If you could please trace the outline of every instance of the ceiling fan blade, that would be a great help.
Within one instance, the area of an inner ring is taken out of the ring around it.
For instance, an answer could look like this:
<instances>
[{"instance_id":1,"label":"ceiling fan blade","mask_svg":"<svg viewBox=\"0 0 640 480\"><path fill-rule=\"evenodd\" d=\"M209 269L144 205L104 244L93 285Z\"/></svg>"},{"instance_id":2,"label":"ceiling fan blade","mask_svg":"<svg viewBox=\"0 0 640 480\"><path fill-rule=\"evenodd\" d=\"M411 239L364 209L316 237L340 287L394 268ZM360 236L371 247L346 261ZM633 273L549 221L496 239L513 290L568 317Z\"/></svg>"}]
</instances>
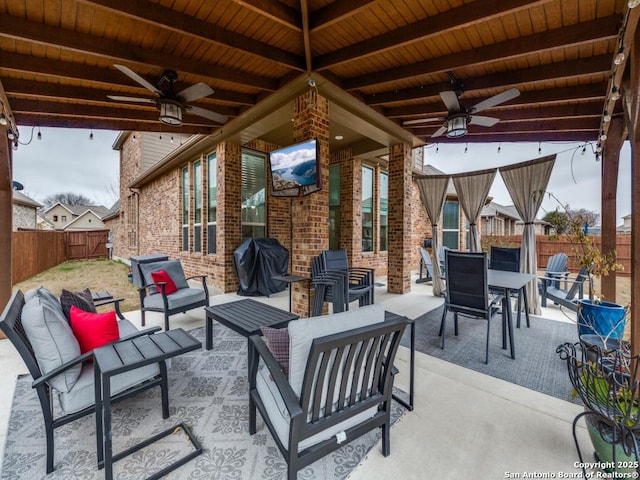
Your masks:
<instances>
[{"instance_id":1,"label":"ceiling fan blade","mask_svg":"<svg viewBox=\"0 0 640 480\"><path fill-rule=\"evenodd\" d=\"M445 125L440 128L431 136L432 138L441 136L442 135L447 132L447 126Z\"/></svg>"},{"instance_id":2,"label":"ceiling fan blade","mask_svg":"<svg viewBox=\"0 0 640 480\"><path fill-rule=\"evenodd\" d=\"M224 115L198 107L194 106L185 106L187 111L194 114L221 124L224 124L227 120L228 117Z\"/></svg>"},{"instance_id":3,"label":"ceiling fan blade","mask_svg":"<svg viewBox=\"0 0 640 480\"><path fill-rule=\"evenodd\" d=\"M480 102L474 106L469 110L469 113L476 113L488 108L501 104L519 96L521 92L516 88L512 88L501 93L493 96Z\"/></svg>"},{"instance_id":4,"label":"ceiling fan blade","mask_svg":"<svg viewBox=\"0 0 640 480\"><path fill-rule=\"evenodd\" d=\"M147 98L137 97L120 96L114 95L107 95L107 97L113 100L118 101L129 102L146 103L157 104L156 100Z\"/></svg>"},{"instance_id":5,"label":"ceiling fan blade","mask_svg":"<svg viewBox=\"0 0 640 480\"><path fill-rule=\"evenodd\" d=\"M186 88L177 94L177 95L182 101L187 103L193 101L206 97L214 93L213 89L206 84L201 82Z\"/></svg>"},{"instance_id":6,"label":"ceiling fan blade","mask_svg":"<svg viewBox=\"0 0 640 480\"><path fill-rule=\"evenodd\" d=\"M491 127L498 123L499 119L497 118L485 116L471 115L469 123L471 125L478 125L486 127Z\"/></svg>"},{"instance_id":7,"label":"ceiling fan blade","mask_svg":"<svg viewBox=\"0 0 640 480\"><path fill-rule=\"evenodd\" d=\"M125 65L113 64L116 68L136 82L149 90L159 95L162 95L162 92L145 79L135 72L128 67L124 66Z\"/></svg>"},{"instance_id":8,"label":"ceiling fan blade","mask_svg":"<svg viewBox=\"0 0 640 480\"><path fill-rule=\"evenodd\" d=\"M440 117L436 117L438 118L429 118L417 119L405 121L404 120L403 125L412 125L431 122L438 121L444 121L447 119Z\"/></svg>"},{"instance_id":9,"label":"ceiling fan blade","mask_svg":"<svg viewBox=\"0 0 640 480\"><path fill-rule=\"evenodd\" d=\"M444 91L440 92L440 96L448 111L449 112L460 112L460 105L458 99L458 97L456 93L452 91Z\"/></svg>"}]
</instances>

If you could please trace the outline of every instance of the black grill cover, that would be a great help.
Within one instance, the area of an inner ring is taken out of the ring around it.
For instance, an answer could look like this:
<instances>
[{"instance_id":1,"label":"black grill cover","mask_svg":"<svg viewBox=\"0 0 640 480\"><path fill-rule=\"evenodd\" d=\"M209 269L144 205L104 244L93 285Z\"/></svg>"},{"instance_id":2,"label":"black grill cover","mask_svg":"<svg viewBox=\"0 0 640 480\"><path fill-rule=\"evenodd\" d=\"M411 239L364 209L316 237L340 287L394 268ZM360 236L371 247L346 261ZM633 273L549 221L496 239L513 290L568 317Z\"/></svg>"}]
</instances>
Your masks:
<instances>
[{"instance_id":1,"label":"black grill cover","mask_svg":"<svg viewBox=\"0 0 640 480\"><path fill-rule=\"evenodd\" d=\"M234 252L234 262L240 286L237 294L245 296L266 296L286 290L287 286L285 282L277 281L272 278L274 276L287 274L289 253L275 238L249 238L244 240Z\"/></svg>"}]
</instances>

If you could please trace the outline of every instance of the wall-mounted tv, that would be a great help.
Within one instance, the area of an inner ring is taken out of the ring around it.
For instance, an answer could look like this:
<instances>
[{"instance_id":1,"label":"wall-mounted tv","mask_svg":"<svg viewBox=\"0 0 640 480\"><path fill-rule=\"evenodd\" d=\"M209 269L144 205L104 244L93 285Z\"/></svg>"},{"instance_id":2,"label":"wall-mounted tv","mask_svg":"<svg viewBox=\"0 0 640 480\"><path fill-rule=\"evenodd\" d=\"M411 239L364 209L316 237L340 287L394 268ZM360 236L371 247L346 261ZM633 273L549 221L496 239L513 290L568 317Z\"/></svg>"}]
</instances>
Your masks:
<instances>
[{"instance_id":1,"label":"wall-mounted tv","mask_svg":"<svg viewBox=\"0 0 640 480\"><path fill-rule=\"evenodd\" d=\"M319 169L318 143L316 139L310 139L302 142L272 151L269 156L272 184L271 193L276 196L297 196L301 194L307 194L320 189L321 185L321 177Z\"/></svg>"}]
</instances>

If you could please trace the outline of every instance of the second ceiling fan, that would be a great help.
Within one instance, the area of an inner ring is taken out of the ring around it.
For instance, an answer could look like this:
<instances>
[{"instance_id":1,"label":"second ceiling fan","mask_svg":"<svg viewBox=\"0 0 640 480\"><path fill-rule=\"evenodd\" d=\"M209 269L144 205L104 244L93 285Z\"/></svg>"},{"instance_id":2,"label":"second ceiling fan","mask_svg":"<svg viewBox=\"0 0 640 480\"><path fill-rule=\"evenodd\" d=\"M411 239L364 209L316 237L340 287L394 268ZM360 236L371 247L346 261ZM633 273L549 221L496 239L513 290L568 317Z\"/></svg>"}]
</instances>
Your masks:
<instances>
[{"instance_id":1,"label":"second ceiling fan","mask_svg":"<svg viewBox=\"0 0 640 480\"><path fill-rule=\"evenodd\" d=\"M448 113L446 117L427 118L404 121L402 125L414 125L431 122L443 122L442 126L431 135L432 138L441 136L445 134L450 138L458 138L467 134L468 130L467 125L477 125L485 127L493 127L500 119L476 114L484 110L501 104L519 96L521 92L516 88L512 88L488 98L467 109L462 107L459 102L459 98L463 91L462 87L452 74L450 74L455 91L444 91L439 94L447 109Z\"/></svg>"}]
</instances>

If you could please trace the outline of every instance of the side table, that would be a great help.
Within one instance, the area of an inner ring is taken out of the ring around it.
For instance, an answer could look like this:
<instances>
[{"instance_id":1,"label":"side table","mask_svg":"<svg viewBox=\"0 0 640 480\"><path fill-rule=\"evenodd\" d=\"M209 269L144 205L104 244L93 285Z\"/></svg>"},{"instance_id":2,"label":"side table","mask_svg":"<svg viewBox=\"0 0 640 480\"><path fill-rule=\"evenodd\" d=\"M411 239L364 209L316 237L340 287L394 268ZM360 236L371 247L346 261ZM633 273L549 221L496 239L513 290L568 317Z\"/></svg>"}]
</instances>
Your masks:
<instances>
[{"instance_id":1,"label":"side table","mask_svg":"<svg viewBox=\"0 0 640 480\"><path fill-rule=\"evenodd\" d=\"M182 422L146 440L115 455L112 451L111 377L147 365L158 363L161 370L166 368L165 360L202 347L201 343L182 329L176 329L140 337L126 341L113 343L94 350L95 400L98 468L104 467L106 480L113 480L113 462L125 457L173 433L177 428L181 428L188 436L195 450L148 478L158 479L201 454L202 447L187 426ZM168 399L163 396L162 403L164 419L168 417Z\"/></svg>"},{"instance_id":2,"label":"side table","mask_svg":"<svg viewBox=\"0 0 640 480\"><path fill-rule=\"evenodd\" d=\"M311 278L309 277L300 276L289 274L284 275L279 275L271 277L275 280L284 282L288 284L289 294L289 311L292 312L292 287L293 283L304 281L307 281L307 288L308 292L307 303L307 317L310 317L310 294Z\"/></svg>"}]
</instances>

